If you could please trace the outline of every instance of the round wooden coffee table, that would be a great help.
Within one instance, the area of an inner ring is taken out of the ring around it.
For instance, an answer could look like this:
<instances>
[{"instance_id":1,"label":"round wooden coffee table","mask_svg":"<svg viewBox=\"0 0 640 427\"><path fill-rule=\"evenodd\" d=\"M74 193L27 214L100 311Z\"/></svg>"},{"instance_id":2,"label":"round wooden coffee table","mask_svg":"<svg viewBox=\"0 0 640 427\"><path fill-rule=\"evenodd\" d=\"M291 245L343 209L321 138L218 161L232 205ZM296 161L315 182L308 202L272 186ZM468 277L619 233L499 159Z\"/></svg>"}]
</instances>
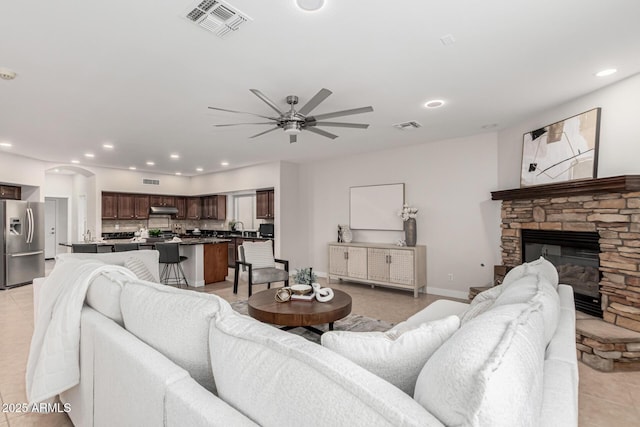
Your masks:
<instances>
[{"instance_id":1,"label":"round wooden coffee table","mask_svg":"<svg viewBox=\"0 0 640 427\"><path fill-rule=\"evenodd\" d=\"M293 300L281 303L275 301L275 293L279 289L275 288L253 294L248 301L248 312L250 316L262 322L284 326L285 330L297 327L302 327L319 334L324 333L311 325L329 324L329 330L333 330L334 321L344 318L351 312L352 300L348 294L339 290L334 290L334 297L331 301L323 303L317 301Z\"/></svg>"}]
</instances>

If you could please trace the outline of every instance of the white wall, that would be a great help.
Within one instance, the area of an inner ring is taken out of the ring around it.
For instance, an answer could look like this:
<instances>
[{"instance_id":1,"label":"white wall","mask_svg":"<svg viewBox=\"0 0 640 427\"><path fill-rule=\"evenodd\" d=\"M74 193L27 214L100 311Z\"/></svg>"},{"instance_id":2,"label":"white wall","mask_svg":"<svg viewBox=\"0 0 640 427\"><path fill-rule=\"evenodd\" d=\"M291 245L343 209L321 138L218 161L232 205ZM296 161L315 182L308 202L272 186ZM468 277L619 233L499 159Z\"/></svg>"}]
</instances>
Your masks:
<instances>
[{"instance_id":1,"label":"white wall","mask_svg":"<svg viewBox=\"0 0 640 427\"><path fill-rule=\"evenodd\" d=\"M290 264L290 270L314 265L305 265L308 261L307 250L309 243L304 236L304 231L308 227L306 219L307 211L301 195L306 191L300 187L299 165L282 161L280 168L279 190L275 191L276 223L275 227L279 237L280 254L281 258L288 260Z\"/></svg>"},{"instance_id":2,"label":"white wall","mask_svg":"<svg viewBox=\"0 0 640 427\"><path fill-rule=\"evenodd\" d=\"M211 194L268 188L272 187L276 188L279 184L280 178L280 162L269 163L258 165L205 175L194 176L189 183L191 194L197 195L206 194Z\"/></svg>"},{"instance_id":3,"label":"white wall","mask_svg":"<svg viewBox=\"0 0 640 427\"><path fill-rule=\"evenodd\" d=\"M523 134L527 132L597 107L602 107L599 147L598 169L597 176L604 177L640 173L640 146L638 132L638 119L640 115L640 73L627 79L540 113L524 121L499 132L498 139L498 161L499 173L498 177L499 189L520 188L520 171Z\"/></svg>"},{"instance_id":4,"label":"white wall","mask_svg":"<svg viewBox=\"0 0 640 427\"><path fill-rule=\"evenodd\" d=\"M11 154L12 153L0 152L0 182L10 184L31 186L40 188L44 187L46 163ZM44 194L40 190L40 194L33 198L29 198L29 200L36 201L44 201Z\"/></svg>"},{"instance_id":5,"label":"white wall","mask_svg":"<svg viewBox=\"0 0 640 427\"><path fill-rule=\"evenodd\" d=\"M466 298L470 286L490 284L493 277L493 265L500 262L499 243L500 236L499 215L499 203L490 201L490 192L497 188L497 137L494 132L470 137L443 141L306 164L300 167L301 197L308 209L306 229L309 265L319 272L326 272L328 267L327 243L337 241L337 224L349 224L349 187L356 186L405 182L405 199L411 206L419 209L417 220L418 244L427 246L427 284L429 293ZM404 237L402 232L386 231L353 231L354 241L367 242L393 243ZM448 281L448 274L453 274L454 281Z\"/></svg>"}]
</instances>

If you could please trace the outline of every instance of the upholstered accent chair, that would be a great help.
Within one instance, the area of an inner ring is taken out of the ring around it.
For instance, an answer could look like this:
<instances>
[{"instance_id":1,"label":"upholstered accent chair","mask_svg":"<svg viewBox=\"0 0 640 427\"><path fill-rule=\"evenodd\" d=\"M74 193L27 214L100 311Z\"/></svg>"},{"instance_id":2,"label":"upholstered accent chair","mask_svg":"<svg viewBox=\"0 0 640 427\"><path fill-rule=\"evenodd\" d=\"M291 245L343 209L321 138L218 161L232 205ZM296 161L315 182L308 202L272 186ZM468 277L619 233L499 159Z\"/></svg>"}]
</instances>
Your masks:
<instances>
[{"instance_id":1,"label":"upholstered accent chair","mask_svg":"<svg viewBox=\"0 0 640 427\"><path fill-rule=\"evenodd\" d=\"M252 294L252 286L255 284L262 284L267 283L267 288L270 288L271 283L283 281L288 287L289 279L289 261L274 258L272 243L269 239L263 242L244 242L238 249L238 259L235 266L234 285L233 291L236 295L238 288L239 277L242 272L247 272L248 290L249 298ZM284 269L276 268L276 263L282 264Z\"/></svg>"}]
</instances>

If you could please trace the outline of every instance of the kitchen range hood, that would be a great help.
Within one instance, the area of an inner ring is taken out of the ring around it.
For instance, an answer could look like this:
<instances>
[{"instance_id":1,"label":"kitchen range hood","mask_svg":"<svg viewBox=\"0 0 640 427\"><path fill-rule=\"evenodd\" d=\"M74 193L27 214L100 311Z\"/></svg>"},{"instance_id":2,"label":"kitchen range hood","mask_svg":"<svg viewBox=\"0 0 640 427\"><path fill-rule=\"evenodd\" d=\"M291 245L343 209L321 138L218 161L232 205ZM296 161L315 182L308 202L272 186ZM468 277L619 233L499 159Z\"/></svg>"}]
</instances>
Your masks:
<instances>
[{"instance_id":1,"label":"kitchen range hood","mask_svg":"<svg viewBox=\"0 0 640 427\"><path fill-rule=\"evenodd\" d=\"M150 209L150 214L159 215L174 215L178 213L178 209L176 207L168 206L151 206Z\"/></svg>"}]
</instances>

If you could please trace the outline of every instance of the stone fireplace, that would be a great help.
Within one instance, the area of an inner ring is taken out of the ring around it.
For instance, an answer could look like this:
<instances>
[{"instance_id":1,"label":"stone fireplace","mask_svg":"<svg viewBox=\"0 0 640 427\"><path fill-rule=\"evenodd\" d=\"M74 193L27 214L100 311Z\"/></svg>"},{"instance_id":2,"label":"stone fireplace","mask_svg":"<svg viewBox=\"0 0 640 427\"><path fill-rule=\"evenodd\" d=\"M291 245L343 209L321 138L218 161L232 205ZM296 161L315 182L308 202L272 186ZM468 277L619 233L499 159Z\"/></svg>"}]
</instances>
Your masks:
<instances>
[{"instance_id":1,"label":"stone fireplace","mask_svg":"<svg viewBox=\"0 0 640 427\"><path fill-rule=\"evenodd\" d=\"M523 253L522 234L526 230L589 233L595 234L598 242L599 271L597 288L599 292L603 321L577 311L578 324L591 322L594 332L577 330L577 341L578 357L586 363L598 369L606 371L640 370L640 281L640 176L633 175L587 180L492 192L492 200L502 200L501 217L502 238L501 243L503 264L511 267L523 263ZM625 329L617 328L613 326L603 327L594 322L608 323Z\"/></svg>"}]
</instances>

